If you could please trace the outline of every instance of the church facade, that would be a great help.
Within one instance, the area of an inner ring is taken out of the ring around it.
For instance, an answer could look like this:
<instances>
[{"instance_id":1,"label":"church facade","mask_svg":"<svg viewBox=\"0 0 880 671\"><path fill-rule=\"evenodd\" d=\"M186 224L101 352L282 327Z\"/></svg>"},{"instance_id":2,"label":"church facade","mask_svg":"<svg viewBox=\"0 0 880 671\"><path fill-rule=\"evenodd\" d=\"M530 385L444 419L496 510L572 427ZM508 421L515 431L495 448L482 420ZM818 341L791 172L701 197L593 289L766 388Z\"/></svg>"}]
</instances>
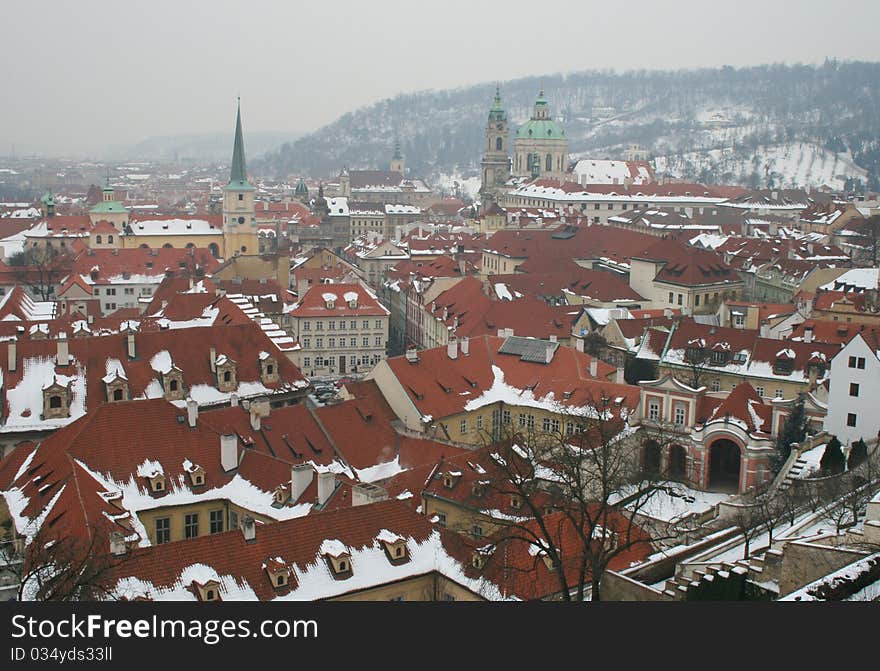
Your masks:
<instances>
[{"instance_id":1,"label":"church facade","mask_svg":"<svg viewBox=\"0 0 880 671\"><path fill-rule=\"evenodd\" d=\"M541 90L534 106L532 117L517 130L514 142L513 176L533 179L538 178L564 180L568 167L568 141L563 128L553 118L543 90Z\"/></svg>"}]
</instances>

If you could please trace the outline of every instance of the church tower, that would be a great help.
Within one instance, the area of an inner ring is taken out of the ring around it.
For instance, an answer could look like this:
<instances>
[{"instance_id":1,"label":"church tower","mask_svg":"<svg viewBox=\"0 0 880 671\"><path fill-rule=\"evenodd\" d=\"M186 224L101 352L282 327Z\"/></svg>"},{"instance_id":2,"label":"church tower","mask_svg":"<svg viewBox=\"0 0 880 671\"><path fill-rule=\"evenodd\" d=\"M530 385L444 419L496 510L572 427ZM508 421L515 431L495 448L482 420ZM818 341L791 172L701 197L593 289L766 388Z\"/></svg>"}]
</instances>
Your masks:
<instances>
[{"instance_id":1,"label":"church tower","mask_svg":"<svg viewBox=\"0 0 880 671\"><path fill-rule=\"evenodd\" d=\"M230 258L237 253L246 254L258 254L258 241L255 210L255 188L248 181L246 172L243 136L239 102L237 116L234 145L229 182L223 189L223 208L224 258Z\"/></svg>"},{"instance_id":2,"label":"church tower","mask_svg":"<svg viewBox=\"0 0 880 671\"><path fill-rule=\"evenodd\" d=\"M390 172L398 172L403 176L405 173L405 163L401 153L399 140L395 140L395 150L390 165Z\"/></svg>"},{"instance_id":3,"label":"church tower","mask_svg":"<svg viewBox=\"0 0 880 671\"><path fill-rule=\"evenodd\" d=\"M489 112L486 130L486 142L481 163L481 174L482 178L480 193L482 206L484 211L497 201L503 191L504 185L510 177L509 141L507 116L501 101L500 90L497 86L493 105Z\"/></svg>"}]
</instances>

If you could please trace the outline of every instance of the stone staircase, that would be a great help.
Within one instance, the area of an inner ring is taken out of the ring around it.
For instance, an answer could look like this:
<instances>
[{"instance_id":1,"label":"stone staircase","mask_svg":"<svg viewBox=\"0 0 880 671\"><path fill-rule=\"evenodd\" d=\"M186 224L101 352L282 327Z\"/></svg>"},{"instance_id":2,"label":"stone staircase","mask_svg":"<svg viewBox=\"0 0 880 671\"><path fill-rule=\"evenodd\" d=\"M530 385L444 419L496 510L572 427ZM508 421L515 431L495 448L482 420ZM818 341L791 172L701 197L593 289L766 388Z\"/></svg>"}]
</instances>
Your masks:
<instances>
[{"instance_id":1,"label":"stone staircase","mask_svg":"<svg viewBox=\"0 0 880 671\"><path fill-rule=\"evenodd\" d=\"M778 583L780 576L783 556L781 550L769 549L763 555L751 557L747 560L739 560L732 562L724 561L701 566L679 574L667 580L661 590L666 597L682 601L686 600L690 589L699 588L701 583L729 579L732 574L743 576L749 581L778 596ZM686 571L688 567L684 565Z\"/></svg>"}]
</instances>

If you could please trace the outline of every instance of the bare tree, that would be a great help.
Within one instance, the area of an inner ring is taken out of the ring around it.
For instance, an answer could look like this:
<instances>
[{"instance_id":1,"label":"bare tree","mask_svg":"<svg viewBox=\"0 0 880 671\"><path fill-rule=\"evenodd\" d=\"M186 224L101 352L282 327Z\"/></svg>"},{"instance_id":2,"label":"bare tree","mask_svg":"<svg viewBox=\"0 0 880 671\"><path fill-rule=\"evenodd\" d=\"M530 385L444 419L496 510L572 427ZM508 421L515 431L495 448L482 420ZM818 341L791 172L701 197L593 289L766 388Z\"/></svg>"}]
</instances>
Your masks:
<instances>
[{"instance_id":1,"label":"bare tree","mask_svg":"<svg viewBox=\"0 0 880 671\"><path fill-rule=\"evenodd\" d=\"M36 296L43 301L51 300L54 293L54 288L64 277L69 271L72 258L67 252L61 252L52 247L39 245L31 247L9 258L9 265L15 268L14 275L18 283L30 289L31 295Z\"/></svg>"},{"instance_id":2,"label":"bare tree","mask_svg":"<svg viewBox=\"0 0 880 671\"><path fill-rule=\"evenodd\" d=\"M496 467L483 486L494 493L518 499L522 516L496 520L500 528L495 538L521 541L532 548L535 556L545 557L558 581L560 598L564 600L601 600L601 581L610 564L618 557L672 536L669 528L648 534L640 523L649 501L666 486L656 473L644 472L640 465L642 435L621 418L621 406L613 399L604 396L590 399L578 414L565 414L558 430L550 432L529 430L509 431L499 441L492 441L491 457ZM658 426L652 432L652 440L666 441L664 431ZM561 539L566 541L564 552Z\"/></svg>"},{"instance_id":3,"label":"bare tree","mask_svg":"<svg viewBox=\"0 0 880 671\"><path fill-rule=\"evenodd\" d=\"M124 561L127 555L116 556L109 552L110 544L109 537L92 528L87 538L69 536L60 538L41 528L27 543L23 537L5 541L0 549L0 560L19 585L17 595L19 600L52 601L83 601L115 599L113 572Z\"/></svg>"}]
</instances>

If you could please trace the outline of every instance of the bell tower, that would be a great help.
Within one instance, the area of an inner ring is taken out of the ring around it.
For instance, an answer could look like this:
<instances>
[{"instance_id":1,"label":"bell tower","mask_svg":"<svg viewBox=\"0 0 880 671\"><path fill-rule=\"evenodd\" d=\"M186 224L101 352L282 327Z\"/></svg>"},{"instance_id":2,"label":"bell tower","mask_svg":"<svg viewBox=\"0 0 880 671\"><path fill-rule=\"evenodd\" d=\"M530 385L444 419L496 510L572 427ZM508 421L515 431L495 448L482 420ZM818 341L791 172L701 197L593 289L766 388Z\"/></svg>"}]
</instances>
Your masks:
<instances>
[{"instance_id":1,"label":"bell tower","mask_svg":"<svg viewBox=\"0 0 880 671\"><path fill-rule=\"evenodd\" d=\"M237 253L246 254L258 254L258 241L255 210L255 188L250 183L247 178L242 127L239 101L230 176L230 180L223 190L223 208L224 258L230 258Z\"/></svg>"},{"instance_id":2,"label":"bell tower","mask_svg":"<svg viewBox=\"0 0 880 671\"><path fill-rule=\"evenodd\" d=\"M395 140L395 147L393 156L390 165L390 171L394 172L398 172L403 176L405 173L405 163L401 152L399 140Z\"/></svg>"},{"instance_id":3,"label":"bell tower","mask_svg":"<svg viewBox=\"0 0 880 671\"><path fill-rule=\"evenodd\" d=\"M500 196L504 191L503 187L510 177L509 137L507 116L502 104L499 87L497 86L493 105L489 112L487 125L485 134L486 140L483 157L481 163L481 185L480 194L483 211L488 209Z\"/></svg>"}]
</instances>

